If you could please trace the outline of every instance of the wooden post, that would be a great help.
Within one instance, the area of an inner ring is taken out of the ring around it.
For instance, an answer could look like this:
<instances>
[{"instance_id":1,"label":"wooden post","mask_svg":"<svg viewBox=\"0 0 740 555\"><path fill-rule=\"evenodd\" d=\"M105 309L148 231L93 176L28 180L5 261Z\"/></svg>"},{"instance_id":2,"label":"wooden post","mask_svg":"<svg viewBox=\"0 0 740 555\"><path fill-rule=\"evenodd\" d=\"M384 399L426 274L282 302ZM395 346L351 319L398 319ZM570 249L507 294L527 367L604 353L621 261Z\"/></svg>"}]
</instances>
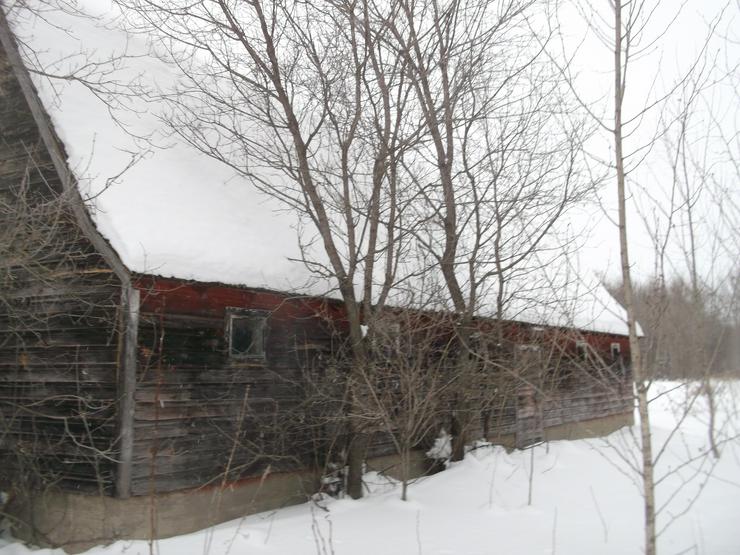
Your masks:
<instances>
[{"instance_id":1,"label":"wooden post","mask_svg":"<svg viewBox=\"0 0 740 555\"><path fill-rule=\"evenodd\" d=\"M131 494L131 485L134 433L135 396L136 384L138 327L140 295L138 290L130 285L123 287L121 300L123 312L122 345L119 364L118 427L119 432L118 451L119 455L116 482L116 495L120 498L128 498Z\"/></svg>"}]
</instances>

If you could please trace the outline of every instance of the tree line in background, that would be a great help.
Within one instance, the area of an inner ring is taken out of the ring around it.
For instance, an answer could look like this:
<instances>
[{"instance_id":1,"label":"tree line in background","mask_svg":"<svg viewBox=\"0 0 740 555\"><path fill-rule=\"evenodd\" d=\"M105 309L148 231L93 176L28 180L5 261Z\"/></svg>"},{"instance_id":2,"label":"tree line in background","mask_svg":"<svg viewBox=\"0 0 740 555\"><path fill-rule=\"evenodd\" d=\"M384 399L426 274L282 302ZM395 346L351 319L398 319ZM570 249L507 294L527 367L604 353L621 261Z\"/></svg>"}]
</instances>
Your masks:
<instances>
[{"instance_id":1,"label":"tree line in background","mask_svg":"<svg viewBox=\"0 0 740 555\"><path fill-rule=\"evenodd\" d=\"M719 291L695 293L687 282L680 278L675 278L665 284L659 281L639 282L635 285L635 307L636 315L645 335L644 339L646 364L652 378L681 380L690 379L703 379L708 374L712 377L737 376L740 371L740 313L738 309L738 279ZM624 298L621 287L614 282L607 286L611 294L622 303Z\"/></svg>"}]
</instances>

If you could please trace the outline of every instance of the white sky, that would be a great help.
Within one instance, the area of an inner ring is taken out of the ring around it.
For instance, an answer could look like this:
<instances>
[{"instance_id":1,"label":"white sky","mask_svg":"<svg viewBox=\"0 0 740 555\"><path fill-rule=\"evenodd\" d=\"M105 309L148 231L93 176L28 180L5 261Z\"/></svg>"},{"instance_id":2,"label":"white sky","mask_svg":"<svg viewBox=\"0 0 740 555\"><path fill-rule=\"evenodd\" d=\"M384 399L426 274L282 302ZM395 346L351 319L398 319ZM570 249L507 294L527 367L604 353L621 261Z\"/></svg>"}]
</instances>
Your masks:
<instances>
[{"instance_id":1,"label":"white sky","mask_svg":"<svg viewBox=\"0 0 740 555\"><path fill-rule=\"evenodd\" d=\"M711 21L725 8L725 15L717 30L720 35L732 35L734 27L740 24L740 3L709 0L688 2L681 11L679 1L662 2L641 44L648 46L678 12L678 17L668 31L629 67L625 105L625 119L631 118L645 106L668 91L697 58L705 42ZM665 142L660 141L631 176L628 185L631 199L628 217L631 257L636 276L645 277L653 271L655 258L653 245L637 209L651 218L667 205L672 173L667 163ZM578 70L577 88L583 99L592 104L609 126L613 120L613 53L589 30L585 20L567 6L561 14L560 22L568 37L564 49L575 56L573 66ZM581 259L598 273L614 278L619 275L619 249L616 223L616 180L611 173L600 192L604 210L586 208L581 215L591 231ZM697 204L700 255L698 261L703 274L708 276L711 266L724 269L737 262L723 247L739 230L724 228L717 231L716 206L705 193ZM709 158L714 176L723 180L737 203L740 192L737 173L731 171L727 164L717 165L718 156L710 151L723 146L700 141L709 121L706 112L701 113L700 104L695 108L690 135L696 148L710 146ZM737 133L739 96L730 79L706 92L714 106L714 111L724 123L726 134ZM625 152L629 153L649 142L656 130L660 107L655 108L642 119L625 142ZM740 61L740 42L731 43L716 37L707 50L709 57L717 54L718 71L736 66ZM613 160L613 138L604 131L590 143L592 154ZM610 23L613 16L607 0L591 2ZM683 254L672 247L674 271L683 272ZM680 105L680 94L669 100L671 108ZM658 202L653 202L641 187L645 188ZM682 228L678 224L674 230L677 238ZM735 156L738 145L735 141Z\"/></svg>"}]
</instances>

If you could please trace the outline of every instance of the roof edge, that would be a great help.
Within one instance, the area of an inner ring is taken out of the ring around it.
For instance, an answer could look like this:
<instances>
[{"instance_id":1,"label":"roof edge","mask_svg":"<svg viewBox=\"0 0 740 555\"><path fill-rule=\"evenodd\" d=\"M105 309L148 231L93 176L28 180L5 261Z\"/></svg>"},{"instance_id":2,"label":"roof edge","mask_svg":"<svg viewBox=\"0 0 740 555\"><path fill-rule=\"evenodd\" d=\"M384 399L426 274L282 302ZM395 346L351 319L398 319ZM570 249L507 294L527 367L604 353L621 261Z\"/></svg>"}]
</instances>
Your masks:
<instances>
[{"instance_id":1,"label":"roof edge","mask_svg":"<svg viewBox=\"0 0 740 555\"><path fill-rule=\"evenodd\" d=\"M233 284L215 281L202 281L197 279L176 277L143 272L132 272L132 287L145 292L151 284L145 284L146 280L175 283L186 286L208 287L248 291L278 295L294 299L311 299L333 303L343 304L342 299L326 294L306 293L245 284ZM583 334L592 334L611 337L619 337L628 338L630 334L611 331L589 329L572 325L537 323L511 318L503 318L500 322L528 327L539 327ZM491 321L496 321L495 316L475 315L475 319ZM394 310L405 310L400 306L386 305L385 309ZM418 309L424 312L444 312L441 310ZM637 338L641 338L645 335L640 333Z\"/></svg>"}]
</instances>

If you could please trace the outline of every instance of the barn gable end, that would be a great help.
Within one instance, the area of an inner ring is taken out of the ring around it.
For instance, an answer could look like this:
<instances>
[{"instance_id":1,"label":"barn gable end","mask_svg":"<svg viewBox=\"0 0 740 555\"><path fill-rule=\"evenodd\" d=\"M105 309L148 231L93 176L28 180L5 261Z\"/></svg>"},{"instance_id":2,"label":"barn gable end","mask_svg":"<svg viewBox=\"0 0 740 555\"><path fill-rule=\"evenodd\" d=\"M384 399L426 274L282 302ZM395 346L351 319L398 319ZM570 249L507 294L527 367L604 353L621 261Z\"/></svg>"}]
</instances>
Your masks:
<instances>
[{"instance_id":1,"label":"barn gable end","mask_svg":"<svg viewBox=\"0 0 740 555\"><path fill-rule=\"evenodd\" d=\"M127 328L131 317L129 275L116 254L96 230L65 161L64 149L56 136L20 58L4 15L0 12L0 219L0 237L4 258L0 266L0 386L3 390L2 418L9 433L0 444L4 461L20 475L34 482L35 487L61 486L72 490L127 494L126 457L121 457L126 435L125 402L125 380L136 345L119 330Z\"/></svg>"}]
</instances>

